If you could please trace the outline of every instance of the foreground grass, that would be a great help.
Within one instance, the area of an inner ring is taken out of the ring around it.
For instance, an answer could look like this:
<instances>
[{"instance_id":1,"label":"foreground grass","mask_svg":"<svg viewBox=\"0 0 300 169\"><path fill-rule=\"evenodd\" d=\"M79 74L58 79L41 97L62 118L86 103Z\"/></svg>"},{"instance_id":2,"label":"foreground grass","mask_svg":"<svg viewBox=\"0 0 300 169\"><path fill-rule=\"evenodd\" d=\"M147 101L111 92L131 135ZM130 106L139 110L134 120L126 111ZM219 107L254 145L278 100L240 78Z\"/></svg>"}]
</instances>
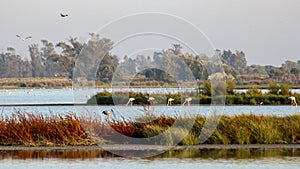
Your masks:
<instances>
[{"instance_id":1,"label":"foreground grass","mask_svg":"<svg viewBox=\"0 0 300 169\"><path fill-rule=\"evenodd\" d=\"M115 131L124 135L137 138L147 138L155 136L168 130L176 121L182 124L189 123L188 117L173 117L159 116L161 117L147 116L141 118L148 120L145 124L141 122L122 120L101 120L100 116L84 115L79 117L73 114L61 115L49 115L35 114L23 112L15 112L11 117L2 117L0 121L0 145L13 145L36 146L49 146L90 145L101 144L108 141L115 143L119 141ZM249 115L243 114L234 116L221 116L219 124L213 134L203 143L210 144L291 144L300 143L300 114L282 117L267 115ZM198 116L189 132L182 128L175 128L172 134L166 135L164 139L172 142L175 138L187 133L182 141L179 142L179 145L195 145L199 144L199 136L206 120L206 117Z\"/></svg>"}]
</instances>

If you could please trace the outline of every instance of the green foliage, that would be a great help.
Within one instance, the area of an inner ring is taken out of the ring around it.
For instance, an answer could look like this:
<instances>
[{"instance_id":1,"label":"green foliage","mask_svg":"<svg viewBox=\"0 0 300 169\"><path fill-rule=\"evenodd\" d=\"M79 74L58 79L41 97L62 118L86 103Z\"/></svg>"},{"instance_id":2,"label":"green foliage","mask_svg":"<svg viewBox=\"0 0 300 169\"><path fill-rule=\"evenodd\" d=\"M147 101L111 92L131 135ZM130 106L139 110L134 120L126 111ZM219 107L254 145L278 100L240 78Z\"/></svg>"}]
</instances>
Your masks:
<instances>
[{"instance_id":1,"label":"green foliage","mask_svg":"<svg viewBox=\"0 0 300 169\"><path fill-rule=\"evenodd\" d=\"M213 90L212 92L212 87L210 81L205 81L204 84L203 90L205 95L210 96L212 96Z\"/></svg>"},{"instance_id":2,"label":"green foliage","mask_svg":"<svg viewBox=\"0 0 300 169\"><path fill-rule=\"evenodd\" d=\"M227 82L226 80L227 88L226 86L227 94L234 94L235 84L233 81L228 80Z\"/></svg>"},{"instance_id":3,"label":"green foliage","mask_svg":"<svg viewBox=\"0 0 300 169\"><path fill-rule=\"evenodd\" d=\"M290 86L287 84L281 84L280 87L281 92L279 92L283 95L290 95L291 94L290 90Z\"/></svg>"},{"instance_id":4,"label":"green foliage","mask_svg":"<svg viewBox=\"0 0 300 169\"><path fill-rule=\"evenodd\" d=\"M279 84L274 82L270 82L269 85L268 90L269 88L269 93L272 94L279 94L280 90L280 85Z\"/></svg>"},{"instance_id":5,"label":"green foliage","mask_svg":"<svg viewBox=\"0 0 300 169\"><path fill-rule=\"evenodd\" d=\"M249 90L245 93L251 96L262 95L262 91L256 87L255 86L249 89L247 89Z\"/></svg>"}]
</instances>

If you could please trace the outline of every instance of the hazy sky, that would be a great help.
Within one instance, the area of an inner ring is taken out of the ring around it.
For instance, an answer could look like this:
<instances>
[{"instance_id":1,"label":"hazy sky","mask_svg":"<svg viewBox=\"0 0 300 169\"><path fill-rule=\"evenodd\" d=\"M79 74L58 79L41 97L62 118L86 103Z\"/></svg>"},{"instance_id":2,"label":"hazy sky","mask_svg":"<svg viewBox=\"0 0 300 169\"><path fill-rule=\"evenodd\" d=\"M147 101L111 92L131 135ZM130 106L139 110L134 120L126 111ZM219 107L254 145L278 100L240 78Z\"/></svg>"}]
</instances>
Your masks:
<instances>
[{"instance_id":1,"label":"hazy sky","mask_svg":"<svg viewBox=\"0 0 300 169\"><path fill-rule=\"evenodd\" d=\"M67 40L69 36L78 37L79 40L84 41L88 38L88 33L97 31L100 28L111 21L124 16L142 12L161 12L166 13L184 18L202 30L205 34L213 43L216 49L229 49L233 51L237 50L244 51L249 64L260 64L264 65L268 64L279 65L288 59L295 61L300 60L300 0L117 0L83 0L79 1L55 0L1 0L0 3L0 49L5 50L10 46L15 48L18 54L29 57L28 45L34 43L40 43L40 39L46 39L54 43ZM25 35L31 35L33 38L25 42L23 42L16 38L16 34ZM60 18L59 13L68 13L70 17L64 18Z\"/></svg>"}]
</instances>

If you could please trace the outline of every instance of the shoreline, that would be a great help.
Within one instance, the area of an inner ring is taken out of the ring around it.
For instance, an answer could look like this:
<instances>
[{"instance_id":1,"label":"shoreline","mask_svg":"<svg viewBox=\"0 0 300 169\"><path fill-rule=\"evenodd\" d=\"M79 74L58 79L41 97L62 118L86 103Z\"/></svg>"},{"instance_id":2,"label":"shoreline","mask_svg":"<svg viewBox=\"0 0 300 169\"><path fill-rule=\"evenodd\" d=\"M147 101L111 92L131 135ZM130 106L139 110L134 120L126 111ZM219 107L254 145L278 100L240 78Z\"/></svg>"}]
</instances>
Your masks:
<instances>
[{"instance_id":1,"label":"shoreline","mask_svg":"<svg viewBox=\"0 0 300 169\"><path fill-rule=\"evenodd\" d=\"M112 145L107 145L85 146L42 146L38 147L26 146L0 146L0 151L32 151L49 150L53 151L58 150L93 150L116 151L149 151L154 150L158 151L179 150L190 150L213 149L300 149L300 144L245 144L241 145L237 144L229 144L225 145L217 144L207 144L187 146L172 146L150 145L141 145L137 144L131 145L116 144L110 144Z\"/></svg>"}]
</instances>

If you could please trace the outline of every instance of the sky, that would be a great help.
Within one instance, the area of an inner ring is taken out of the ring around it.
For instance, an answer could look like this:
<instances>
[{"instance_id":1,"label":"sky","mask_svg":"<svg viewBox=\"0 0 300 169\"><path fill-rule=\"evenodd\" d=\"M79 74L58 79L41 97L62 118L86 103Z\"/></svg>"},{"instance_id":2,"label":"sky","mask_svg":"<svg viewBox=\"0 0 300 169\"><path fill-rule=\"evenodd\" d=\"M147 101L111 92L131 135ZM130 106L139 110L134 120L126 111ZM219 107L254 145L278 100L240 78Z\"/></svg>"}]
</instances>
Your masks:
<instances>
[{"instance_id":1,"label":"sky","mask_svg":"<svg viewBox=\"0 0 300 169\"><path fill-rule=\"evenodd\" d=\"M248 65L254 64L279 66L286 60L290 60L295 61L300 60L300 0L146 0L79 0L75 1L63 0L28 0L24 1L18 0L0 0L0 49L5 52L7 47L12 47L16 49L16 53L29 58L28 45L35 43L40 43L41 39L46 39L54 43L67 40L70 36L74 37L83 42L89 38L88 32L96 32L102 27L122 17L139 13L150 12L162 13L180 17L187 21L202 31L212 44L215 49L236 51L235 50L243 51L246 55ZM32 35L32 38L24 42L19 40L16 36L16 34L24 36ZM68 17L62 18L58 15L61 13L69 13ZM149 22L157 23L154 20Z\"/></svg>"}]
</instances>

